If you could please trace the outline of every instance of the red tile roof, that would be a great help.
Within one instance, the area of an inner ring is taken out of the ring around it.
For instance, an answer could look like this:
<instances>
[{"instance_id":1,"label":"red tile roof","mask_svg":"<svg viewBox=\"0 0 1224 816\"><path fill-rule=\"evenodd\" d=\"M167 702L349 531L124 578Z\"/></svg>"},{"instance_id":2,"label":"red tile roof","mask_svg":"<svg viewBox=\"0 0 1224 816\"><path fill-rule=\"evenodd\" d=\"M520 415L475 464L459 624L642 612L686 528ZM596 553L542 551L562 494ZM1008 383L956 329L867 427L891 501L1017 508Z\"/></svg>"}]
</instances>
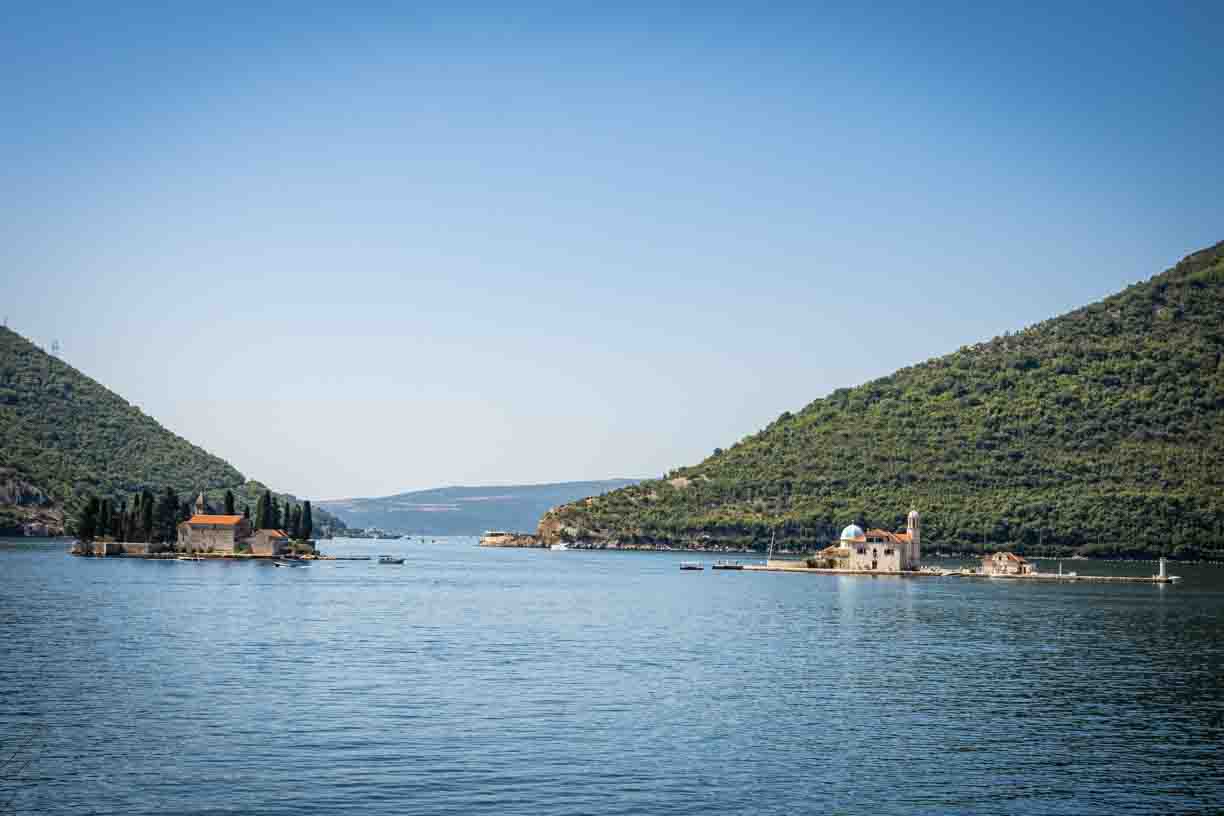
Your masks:
<instances>
[{"instance_id":1,"label":"red tile roof","mask_svg":"<svg viewBox=\"0 0 1224 816\"><path fill-rule=\"evenodd\" d=\"M908 532L904 533L894 533L879 529L867 530L866 538L880 538L895 543L905 543L911 540Z\"/></svg>"},{"instance_id":2,"label":"red tile roof","mask_svg":"<svg viewBox=\"0 0 1224 816\"><path fill-rule=\"evenodd\" d=\"M191 517L188 523L192 524L209 525L234 526L240 523L244 517L240 515L222 515L196 514Z\"/></svg>"}]
</instances>

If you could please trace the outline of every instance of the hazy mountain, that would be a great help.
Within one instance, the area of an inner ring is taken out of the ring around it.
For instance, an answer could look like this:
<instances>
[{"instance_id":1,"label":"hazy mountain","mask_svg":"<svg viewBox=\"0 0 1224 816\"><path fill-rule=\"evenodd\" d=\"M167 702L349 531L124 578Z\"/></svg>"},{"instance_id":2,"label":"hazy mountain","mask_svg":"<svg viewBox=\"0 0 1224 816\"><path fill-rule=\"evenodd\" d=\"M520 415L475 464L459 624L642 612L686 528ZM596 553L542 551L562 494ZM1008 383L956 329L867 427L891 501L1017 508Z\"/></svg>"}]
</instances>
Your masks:
<instances>
[{"instance_id":1,"label":"hazy mountain","mask_svg":"<svg viewBox=\"0 0 1224 816\"><path fill-rule=\"evenodd\" d=\"M169 485L186 499L203 490L219 507L226 488L235 492L239 509L245 502L253 507L255 498L265 486L246 479L235 467L171 432L112 391L7 328L0 328L0 533L20 533L22 526L35 521L55 531L70 522L90 494L124 501L146 486L159 493ZM337 520L315 512L316 529Z\"/></svg>"},{"instance_id":2,"label":"hazy mountain","mask_svg":"<svg viewBox=\"0 0 1224 816\"><path fill-rule=\"evenodd\" d=\"M374 527L388 531L434 535L476 535L488 530L528 531L534 528L541 515L551 507L634 484L638 480L624 479L549 484L484 487L448 487L403 493L388 497L322 501L315 506L324 508L354 527Z\"/></svg>"},{"instance_id":3,"label":"hazy mountain","mask_svg":"<svg viewBox=\"0 0 1224 816\"><path fill-rule=\"evenodd\" d=\"M1187 256L1176 267L1101 301L1031 327L905 369L857 387L838 390L697 464L590 501L568 504L541 520L544 537L682 543L705 541L765 546L776 527L780 543L823 547L849 521L897 529L912 506L921 510L926 547L973 550L1005 544L1028 552L1224 554L1224 243ZM861 328L869 332L874 315L863 314Z\"/></svg>"}]
</instances>

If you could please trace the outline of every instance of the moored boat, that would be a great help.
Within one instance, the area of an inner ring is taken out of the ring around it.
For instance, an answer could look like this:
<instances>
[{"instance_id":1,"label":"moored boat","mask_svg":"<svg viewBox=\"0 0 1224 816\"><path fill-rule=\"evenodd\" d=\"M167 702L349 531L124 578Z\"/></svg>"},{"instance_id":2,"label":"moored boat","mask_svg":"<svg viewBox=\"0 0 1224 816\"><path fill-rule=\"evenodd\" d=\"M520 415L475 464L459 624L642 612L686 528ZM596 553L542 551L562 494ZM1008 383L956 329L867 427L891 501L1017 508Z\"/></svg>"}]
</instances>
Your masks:
<instances>
[{"instance_id":1,"label":"moored boat","mask_svg":"<svg viewBox=\"0 0 1224 816\"><path fill-rule=\"evenodd\" d=\"M700 571L704 569L704 566L702 562L686 561L682 561L680 564L680 570L687 570Z\"/></svg>"},{"instance_id":2,"label":"moored boat","mask_svg":"<svg viewBox=\"0 0 1224 816\"><path fill-rule=\"evenodd\" d=\"M402 565L405 560L403 557L395 558L388 555L379 555L378 564L383 565Z\"/></svg>"}]
</instances>

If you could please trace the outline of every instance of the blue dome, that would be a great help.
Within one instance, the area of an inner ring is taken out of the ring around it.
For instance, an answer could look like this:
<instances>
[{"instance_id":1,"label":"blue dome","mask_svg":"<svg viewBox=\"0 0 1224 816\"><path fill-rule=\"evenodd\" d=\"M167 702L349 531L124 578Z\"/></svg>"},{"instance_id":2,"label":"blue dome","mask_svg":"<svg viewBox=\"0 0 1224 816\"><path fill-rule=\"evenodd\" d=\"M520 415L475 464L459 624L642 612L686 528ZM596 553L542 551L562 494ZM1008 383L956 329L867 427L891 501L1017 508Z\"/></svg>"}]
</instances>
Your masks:
<instances>
[{"instance_id":1,"label":"blue dome","mask_svg":"<svg viewBox=\"0 0 1224 816\"><path fill-rule=\"evenodd\" d=\"M860 538L864 536L863 530L856 524L851 524L844 528L840 536L840 540L852 540Z\"/></svg>"}]
</instances>

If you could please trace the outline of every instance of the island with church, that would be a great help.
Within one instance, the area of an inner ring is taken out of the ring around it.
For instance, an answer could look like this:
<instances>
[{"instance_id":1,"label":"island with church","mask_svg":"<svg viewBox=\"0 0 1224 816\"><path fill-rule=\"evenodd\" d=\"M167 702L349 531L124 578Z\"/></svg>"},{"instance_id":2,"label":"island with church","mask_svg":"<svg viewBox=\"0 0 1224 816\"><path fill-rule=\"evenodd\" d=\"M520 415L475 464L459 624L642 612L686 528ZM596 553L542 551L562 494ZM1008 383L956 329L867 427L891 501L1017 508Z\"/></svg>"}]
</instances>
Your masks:
<instances>
[{"instance_id":1,"label":"island with church","mask_svg":"<svg viewBox=\"0 0 1224 816\"><path fill-rule=\"evenodd\" d=\"M283 504L267 490L260 496L253 519L248 507L236 513L233 493L227 490L222 508L211 507L201 492L192 504L181 503L171 489L156 500L151 491L138 492L129 508L126 502L115 507L110 500L90 499L81 516L78 539L69 550L74 555L103 556L217 558L316 559L321 557L313 540L313 513L309 500L297 505L287 500Z\"/></svg>"},{"instance_id":2,"label":"island with church","mask_svg":"<svg viewBox=\"0 0 1224 816\"><path fill-rule=\"evenodd\" d=\"M801 559L776 558L770 553L765 563L742 565L741 570L768 572L795 572L843 575L919 577L951 577L1073 582L1155 583L1166 584L1180 580L1178 576L1168 575L1166 558L1159 558L1157 574L1149 576L1114 576L1080 575L1076 572L1064 572L1060 564L1058 572L1042 572L1031 562L1016 553L1001 551L982 555L980 566L951 569L922 565L921 517L916 508L909 512L905 532L892 532L880 529L864 529L854 522L846 526L835 543Z\"/></svg>"}]
</instances>

